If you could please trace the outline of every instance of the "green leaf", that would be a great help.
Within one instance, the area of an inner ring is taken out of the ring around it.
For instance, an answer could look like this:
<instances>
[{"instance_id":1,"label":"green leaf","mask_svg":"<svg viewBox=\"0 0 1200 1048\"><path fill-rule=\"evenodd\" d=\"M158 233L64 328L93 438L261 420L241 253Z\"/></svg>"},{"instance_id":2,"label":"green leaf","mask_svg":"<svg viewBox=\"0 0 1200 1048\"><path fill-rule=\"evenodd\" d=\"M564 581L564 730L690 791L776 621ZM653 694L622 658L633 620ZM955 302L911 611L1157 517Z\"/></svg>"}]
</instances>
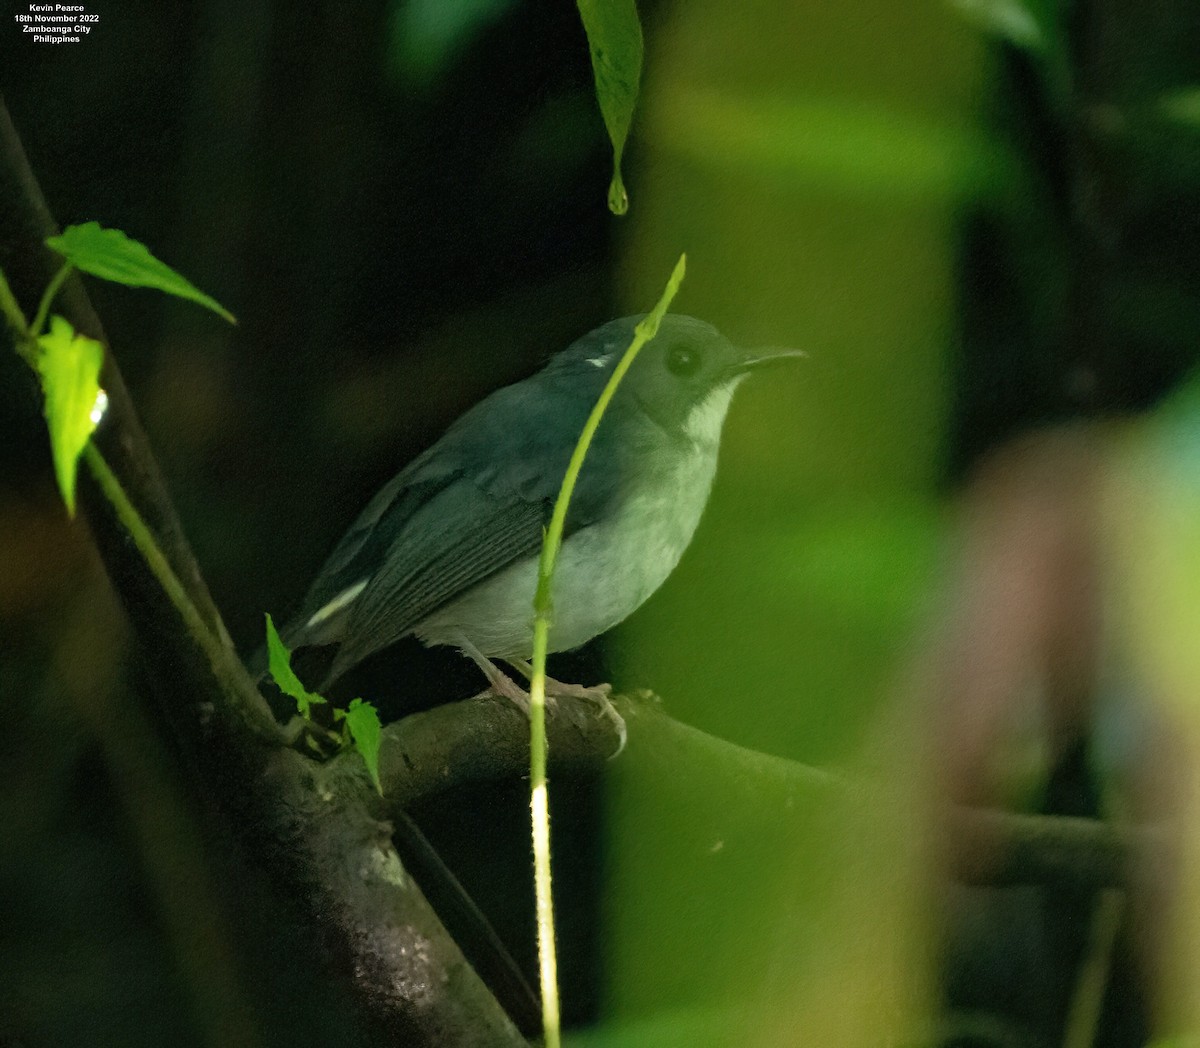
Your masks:
<instances>
[{"instance_id":1,"label":"green leaf","mask_svg":"<svg viewBox=\"0 0 1200 1048\"><path fill-rule=\"evenodd\" d=\"M45 398L45 410L57 480L69 514L74 516L77 467L79 457L100 420L108 400L99 384L99 375L104 353L101 343L77 333L68 321L57 315L52 318L50 331L37 339L41 350L37 363Z\"/></svg>"},{"instance_id":2,"label":"green leaf","mask_svg":"<svg viewBox=\"0 0 1200 1048\"><path fill-rule=\"evenodd\" d=\"M360 753L378 793L382 796L383 792L378 769L378 759L381 741L381 723L376 707L360 698L354 698L345 711L335 711L335 719L343 720L356 750Z\"/></svg>"},{"instance_id":3,"label":"green leaf","mask_svg":"<svg viewBox=\"0 0 1200 1048\"><path fill-rule=\"evenodd\" d=\"M266 616L266 626L269 660L269 673L282 692L295 700L299 714L306 720L311 719L310 706L324 704L327 700L320 695L307 690L294 672L290 664L290 651L280 638L273 623L269 612Z\"/></svg>"},{"instance_id":4,"label":"green leaf","mask_svg":"<svg viewBox=\"0 0 1200 1048\"><path fill-rule=\"evenodd\" d=\"M60 236L48 238L46 243L79 269L98 277L132 287L150 287L204 306L232 323L236 323L235 318L214 299L200 291L182 276L154 257L144 245L130 238L120 230L102 228L96 221L66 228Z\"/></svg>"},{"instance_id":5,"label":"green leaf","mask_svg":"<svg viewBox=\"0 0 1200 1048\"><path fill-rule=\"evenodd\" d=\"M578 0L578 6L588 39L598 102L613 146L614 172L609 191L608 207L614 214L623 215L628 209L628 196L621 177L621 161L638 96L643 55L643 38L635 0Z\"/></svg>"}]
</instances>

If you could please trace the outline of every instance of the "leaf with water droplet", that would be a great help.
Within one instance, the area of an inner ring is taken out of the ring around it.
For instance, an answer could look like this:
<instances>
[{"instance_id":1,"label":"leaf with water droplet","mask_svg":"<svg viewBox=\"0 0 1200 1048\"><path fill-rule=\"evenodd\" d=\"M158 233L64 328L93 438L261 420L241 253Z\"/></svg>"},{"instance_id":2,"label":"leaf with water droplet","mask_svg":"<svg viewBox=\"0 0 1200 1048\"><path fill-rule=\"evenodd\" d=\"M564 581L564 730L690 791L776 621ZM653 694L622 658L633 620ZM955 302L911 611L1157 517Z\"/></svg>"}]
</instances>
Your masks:
<instances>
[{"instance_id":1,"label":"leaf with water droplet","mask_svg":"<svg viewBox=\"0 0 1200 1048\"><path fill-rule=\"evenodd\" d=\"M48 426L56 477L69 514L73 517L75 509L75 491L78 459L102 415L107 399L99 384L99 374L103 360L103 348L101 343L77 333L68 321L57 315L52 318L49 332L37 338L40 350L37 363L45 398L44 410Z\"/></svg>"},{"instance_id":2,"label":"leaf with water droplet","mask_svg":"<svg viewBox=\"0 0 1200 1048\"><path fill-rule=\"evenodd\" d=\"M635 0L578 0L578 6L588 39L598 102L613 147L614 171L608 194L608 205L613 214L622 215L628 210L628 197L621 175L621 163L638 96L643 55L643 38Z\"/></svg>"},{"instance_id":3,"label":"leaf with water droplet","mask_svg":"<svg viewBox=\"0 0 1200 1048\"><path fill-rule=\"evenodd\" d=\"M130 238L122 230L102 228L97 221L66 227L61 235L49 238L45 243L78 269L104 279L132 287L150 287L204 306L232 323L236 323L235 318L214 299L198 289L181 275L156 258L143 244Z\"/></svg>"}]
</instances>

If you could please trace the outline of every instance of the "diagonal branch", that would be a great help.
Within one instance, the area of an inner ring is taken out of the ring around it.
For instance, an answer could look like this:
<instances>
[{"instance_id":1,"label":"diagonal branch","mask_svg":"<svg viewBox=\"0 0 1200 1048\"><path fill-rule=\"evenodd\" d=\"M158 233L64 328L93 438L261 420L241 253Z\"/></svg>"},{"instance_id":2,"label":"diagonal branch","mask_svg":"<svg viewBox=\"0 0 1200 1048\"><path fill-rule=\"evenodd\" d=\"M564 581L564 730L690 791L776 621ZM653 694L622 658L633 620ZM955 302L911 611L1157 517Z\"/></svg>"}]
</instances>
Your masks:
<instances>
[{"instance_id":1,"label":"diagonal branch","mask_svg":"<svg viewBox=\"0 0 1200 1048\"><path fill-rule=\"evenodd\" d=\"M109 397L109 412L94 441L217 643L199 644L129 538L111 502L85 473L80 478L78 501L153 673L156 722L168 730L198 775L205 794L237 828L246 852L267 864L281 893L296 901L322 933L328 955L309 959L313 966L325 964L349 994L370 1044L506 1046L524 1043L438 921L420 891L402 870L369 780L344 763L326 769L276 744L260 729L270 713L236 657L180 527L114 360L108 354L101 379ZM60 266L42 242L57 231L5 107L0 103L0 262L20 303L29 311ZM55 306L76 328L104 342L102 328L77 276L70 278Z\"/></svg>"}]
</instances>

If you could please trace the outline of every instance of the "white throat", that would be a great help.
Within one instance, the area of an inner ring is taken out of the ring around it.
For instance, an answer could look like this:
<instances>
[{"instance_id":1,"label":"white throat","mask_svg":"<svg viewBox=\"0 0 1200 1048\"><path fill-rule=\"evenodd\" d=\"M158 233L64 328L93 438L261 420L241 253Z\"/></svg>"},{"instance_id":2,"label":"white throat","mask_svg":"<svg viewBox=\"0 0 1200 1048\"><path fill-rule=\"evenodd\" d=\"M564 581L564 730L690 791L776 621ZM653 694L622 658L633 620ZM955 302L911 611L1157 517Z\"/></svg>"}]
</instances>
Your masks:
<instances>
[{"instance_id":1,"label":"white throat","mask_svg":"<svg viewBox=\"0 0 1200 1048\"><path fill-rule=\"evenodd\" d=\"M723 425L730 406L733 394L745 375L737 376L713 390L693 407L684 420L683 431L686 437L693 443L701 447L718 445Z\"/></svg>"}]
</instances>

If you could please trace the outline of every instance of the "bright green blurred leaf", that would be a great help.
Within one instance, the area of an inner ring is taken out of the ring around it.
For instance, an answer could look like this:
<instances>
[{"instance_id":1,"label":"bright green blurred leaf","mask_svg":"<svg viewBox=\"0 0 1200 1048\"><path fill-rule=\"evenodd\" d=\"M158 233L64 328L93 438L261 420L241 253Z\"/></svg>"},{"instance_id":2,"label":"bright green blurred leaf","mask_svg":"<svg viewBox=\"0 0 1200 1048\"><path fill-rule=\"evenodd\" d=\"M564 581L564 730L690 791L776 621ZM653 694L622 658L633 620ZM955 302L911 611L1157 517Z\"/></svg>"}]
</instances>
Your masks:
<instances>
[{"instance_id":1,"label":"bright green blurred leaf","mask_svg":"<svg viewBox=\"0 0 1200 1048\"><path fill-rule=\"evenodd\" d=\"M1147 673L1159 680L1158 695L1179 705L1178 711L1200 731L1200 700L1196 699L1200 676L1200 650L1195 641L1200 632L1200 380L1195 376L1161 406L1136 432L1128 471L1141 489L1137 495L1132 537L1127 540L1132 585L1138 634Z\"/></svg>"},{"instance_id":2,"label":"bright green blurred leaf","mask_svg":"<svg viewBox=\"0 0 1200 1048\"><path fill-rule=\"evenodd\" d=\"M615 214L624 214L628 209L628 198L621 175L621 162L638 96L643 56L643 38L635 0L578 0L578 6L588 39L598 102L613 146L614 172L609 191L609 208Z\"/></svg>"},{"instance_id":3,"label":"bright green blurred leaf","mask_svg":"<svg viewBox=\"0 0 1200 1048\"><path fill-rule=\"evenodd\" d=\"M45 397L45 409L57 480L69 514L74 515L77 466L79 457L103 414L107 399L99 384L99 374L103 359L103 347L99 342L76 333L71 324L60 316L53 316L49 333L37 339L41 350L37 362Z\"/></svg>"},{"instance_id":4,"label":"bright green blurred leaf","mask_svg":"<svg viewBox=\"0 0 1200 1048\"><path fill-rule=\"evenodd\" d=\"M1200 376L1194 374L1188 382L1152 414L1131 424L1115 459L1108 491L1106 522L1118 586L1112 587L1132 670L1137 674L1135 696L1157 708L1152 720L1157 732L1170 731L1172 760L1181 768L1193 768L1200 759L1200 528ZM1200 858L1193 844L1182 849L1154 940L1156 970L1164 973L1156 1023L1163 1031L1200 1029L1200 919ZM1168 811L1181 840L1194 842L1200 832L1200 799L1185 778L1155 786L1154 810ZM1194 1043L1193 1036L1166 1039L1163 1044Z\"/></svg>"},{"instance_id":5,"label":"bright green blurred leaf","mask_svg":"<svg viewBox=\"0 0 1200 1048\"><path fill-rule=\"evenodd\" d=\"M269 672L272 678L281 691L295 700L298 711L305 720L310 719L310 706L325 703L325 698L307 690L292 669L290 662L290 651L279 637L269 612L266 616L266 627L269 661Z\"/></svg>"},{"instance_id":6,"label":"bright green blurred leaf","mask_svg":"<svg viewBox=\"0 0 1200 1048\"><path fill-rule=\"evenodd\" d=\"M130 238L120 230L102 228L96 221L66 228L61 235L47 239L46 244L59 253L77 268L98 277L131 287L150 287L204 306L232 323L236 323L235 318L216 301L196 288L182 276L154 257L144 245Z\"/></svg>"},{"instance_id":7,"label":"bright green blurred leaf","mask_svg":"<svg viewBox=\"0 0 1200 1048\"><path fill-rule=\"evenodd\" d=\"M360 753L378 793L382 796L383 792L378 770L378 758L381 741L381 722L376 708L360 698L354 698L345 711L335 710L335 719L343 720L356 750Z\"/></svg>"}]
</instances>

